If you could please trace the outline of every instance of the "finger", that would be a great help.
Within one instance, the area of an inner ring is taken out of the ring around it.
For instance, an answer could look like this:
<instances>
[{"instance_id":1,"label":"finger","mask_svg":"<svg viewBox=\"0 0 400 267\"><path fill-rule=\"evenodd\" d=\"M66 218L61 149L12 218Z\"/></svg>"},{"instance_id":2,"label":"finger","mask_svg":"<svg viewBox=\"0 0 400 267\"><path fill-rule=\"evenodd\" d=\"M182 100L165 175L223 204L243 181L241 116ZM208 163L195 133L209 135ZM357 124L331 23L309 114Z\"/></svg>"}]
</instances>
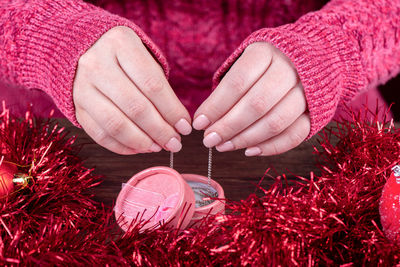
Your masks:
<instances>
[{"instance_id":1,"label":"finger","mask_svg":"<svg viewBox=\"0 0 400 267\"><path fill-rule=\"evenodd\" d=\"M176 130L182 134L187 135L191 133L191 119L189 113L180 101L170 86L160 66L150 54L140 41L140 45L126 45L117 52L117 59L122 69L141 91L153 104L157 109L161 115L169 124L174 126Z\"/></svg>"},{"instance_id":2,"label":"finger","mask_svg":"<svg viewBox=\"0 0 400 267\"><path fill-rule=\"evenodd\" d=\"M292 123L306 111L307 107L303 86L300 82L298 85L288 92L286 96L277 104L264 116L246 129L235 136L230 140L216 147L219 152L223 152L254 146L279 134L292 124Z\"/></svg>"},{"instance_id":3,"label":"finger","mask_svg":"<svg viewBox=\"0 0 400 267\"><path fill-rule=\"evenodd\" d=\"M198 130L204 129L225 115L239 100L257 81L267 70L269 68L272 58L272 51L269 44L265 43L254 43L247 48L234 64L211 95L205 100L195 113L194 118L193 127Z\"/></svg>"},{"instance_id":4,"label":"finger","mask_svg":"<svg viewBox=\"0 0 400 267\"><path fill-rule=\"evenodd\" d=\"M154 106L130 80L119 66L115 66L109 70L108 74L101 75L96 81L95 86L106 96L136 125L144 132L148 135L158 144L168 150L175 152L180 150L181 146L179 133L165 121Z\"/></svg>"},{"instance_id":5,"label":"finger","mask_svg":"<svg viewBox=\"0 0 400 267\"><path fill-rule=\"evenodd\" d=\"M85 101L77 101L78 108L84 109L95 122L100 126L102 130L122 144L137 151L141 151L154 150L157 146L149 136L148 136L125 116L113 103L96 88L92 86L87 86L85 87L79 86L79 90L76 90L75 94L78 99L84 99ZM86 101L90 99L90 102Z\"/></svg>"},{"instance_id":6,"label":"finger","mask_svg":"<svg viewBox=\"0 0 400 267\"><path fill-rule=\"evenodd\" d=\"M110 136L90 117L86 111L80 110L76 115L77 120L82 126L85 131L96 143L109 150L115 153L125 155L131 155L139 152L122 144Z\"/></svg>"},{"instance_id":7,"label":"finger","mask_svg":"<svg viewBox=\"0 0 400 267\"><path fill-rule=\"evenodd\" d=\"M284 131L280 134L256 146L252 147L246 149L245 154L247 156L254 156L261 155L265 156L281 154L297 146L303 142L308 135L310 131L310 118L308 114L304 113L303 115L298 118L295 122Z\"/></svg>"},{"instance_id":8,"label":"finger","mask_svg":"<svg viewBox=\"0 0 400 267\"><path fill-rule=\"evenodd\" d=\"M298 80L296 71L288 64L287 64L277 57L272 63L268 70L257 82L225 116L206 129L203 142L206 147L212 147L228 140L242 131L262 117L276 104L286 95L289 90L295 86Z\"/></svg>"},{"instance_id":9,"label":"finger","mask_svg":"<svg viewBox=\"0 0 400 267\"><path fill-rule=\"evenodd\" d=\"M206 147L212 147L230 139L262 117L277 103L282 99L291 88L293 88L298 81L298 77L296 72L293 68L291 64L287 64L282 57L278 56L273 58L271 65L262 77L256 83L225 116L206 129L203 142Z\"/></svg>"}]
</instances>

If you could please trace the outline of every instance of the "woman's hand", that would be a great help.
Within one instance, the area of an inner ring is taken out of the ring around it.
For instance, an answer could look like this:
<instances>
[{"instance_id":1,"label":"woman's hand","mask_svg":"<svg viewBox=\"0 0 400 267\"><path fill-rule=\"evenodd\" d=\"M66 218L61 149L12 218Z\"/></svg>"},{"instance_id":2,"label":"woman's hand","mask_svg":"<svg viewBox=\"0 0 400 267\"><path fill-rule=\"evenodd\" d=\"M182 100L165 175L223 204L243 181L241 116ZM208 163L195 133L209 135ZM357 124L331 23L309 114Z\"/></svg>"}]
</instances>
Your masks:
<instances>
[{"instance_id":1,"label":"woman's hand","mask_svg":"<svg viewBox=\"0 0 400 267\"><path fill-rule=\"evenodd\" d=\"M76 110L76 118L86 132L100 145L118 154L132 154L146 152L158 152L163 148L170 151L176 152L181 149L181 139L178 132L185 135L191 133L190 118L189 113L178 99L167 81L162 69L145 47L134 31L126 27L119 26L107 31L79 60L78 67L74 81L73 98Z\"/></svg>"},{"instance_id":2,"label":"woman's hand","mask_svg":"<svg viewBox=\"0 0 400 267\"><path fill-rule=\"evenodd\" d=\"M195 113L193 127L198 130L205 129L203 144L207 147L216 146L217 150L221 152L247 148L245 152L246 156L271 155L282 153L299 145L308 135L310 131L310 118L307 112L306 100L303 88L295 68L289 59L275 47L268 43L258 42L248 46L226 74L218 86Z\"/></svg>"}]
</instances>

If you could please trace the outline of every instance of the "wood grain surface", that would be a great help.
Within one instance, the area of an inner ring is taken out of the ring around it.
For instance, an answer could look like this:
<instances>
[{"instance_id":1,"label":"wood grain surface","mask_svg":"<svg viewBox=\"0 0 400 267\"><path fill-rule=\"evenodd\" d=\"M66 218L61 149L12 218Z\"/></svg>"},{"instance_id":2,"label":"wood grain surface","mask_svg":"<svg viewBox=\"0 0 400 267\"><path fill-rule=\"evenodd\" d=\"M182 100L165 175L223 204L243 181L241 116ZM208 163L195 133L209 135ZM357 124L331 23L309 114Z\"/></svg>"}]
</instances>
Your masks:
<instances>
[{"instance_id":1,"label":"wood grain surface","mask_svg":"<svg viewBox=\"0 0 400 267\"><path fill-rule=\"evenodd\" d=\"M267 169L270 169L268 174L274 177L284 174L290 179L295 179L296 175L308 177L311 171L318 173L315 163L315 157L313 153L313 145L317 144L316 136L294 149L281 155L266 157L245 157L244 150L220 153L213 149L212 178L221 184L224 189L227 199L238 200L246 198L249 194L258 191L256 186L264 175ZM77 137L76 144L85 144L79 154L84 160L85 167L95 168L94 173L103 175L103 183L94 189L97 200L109 205L113 204L119 192L122 183L126 181L139 171L154 166L169 166L170 153L165 151L155 153L124 156L113 153L96 144L83 130L72 126L66 119L58 119L57 122L62 126L66 127L70 134ZM183 149L179 152L174 154L174 169L181 173L193 173L207 176L208 149L204 147L202 143L203 131L195 131L188 136L182 136ZM261 184L264 188L273 183L273 179L267 175Z\"/></svg>"}]
</instances>

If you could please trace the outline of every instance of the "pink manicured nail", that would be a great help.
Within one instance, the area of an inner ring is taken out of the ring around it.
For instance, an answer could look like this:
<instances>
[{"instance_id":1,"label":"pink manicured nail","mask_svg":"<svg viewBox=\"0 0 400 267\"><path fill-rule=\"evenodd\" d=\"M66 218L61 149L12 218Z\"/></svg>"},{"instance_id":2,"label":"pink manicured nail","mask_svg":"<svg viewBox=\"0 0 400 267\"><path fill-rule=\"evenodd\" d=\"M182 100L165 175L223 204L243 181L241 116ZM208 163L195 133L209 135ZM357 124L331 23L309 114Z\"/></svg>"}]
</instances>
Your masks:
<instances>
[{"instance_id":1,"label":"pink manicured nail","mask_svg":"<svg viewBox=\"0 0 400 267\"><path fill-rule=\"evenodd\" d=\"M175 128L179 131L178 132L184 135L187 135L191 133L192 129L192 128L188 122L188 121L182 118L175 124Z\"/></svg>"},{"instance_id":2,"label":"pink manicured nail","mask_svg":"<svg viewBox=\"0 0 400 267\"><path fill-rule=\"evenodd\" d=\"M162 149L162 147L161 147L155 143L153 143L150 148L150 151L155 152L160 152Z\"/></svg>"},{"instance_id":3,"label":"pink manicured nail","mask_svg":"<svg viewBox=\"0 0 400 267\"><path fill-rule=\"evenodd\" d=\"M261 149L258 147L250 147L252 148L247 148L245 151L245 155L251 157L249 156L254 156L259 155L262 153Z\"/></svg>"},{"instance_id":4,"label":"pink manicured nail","mask_svg":"<svg viewBox=\"0 0 400 267\"><path fill-rule=\"evenodd\" d=\"M169 151L173 152L177 152L181 150L182 146L181 142L176 138L174 137L172 138L171 138L165 146Z\"/></svg>"},{"instance_id":5,"label":"pink manicured nail","mask_svg":"<svg viewBox=\"0 0 400 267\"><path fill-rule=\"evenodd\" d=\"M219 144L222 140L222 138L215 132L213 132L209 134L203 139L203 144L207 147L209 148Z\"/></svg>"},{"instance_id":6,"label":"pink manicured nail","mask_svg":"<svg viewBox=\"0 0 400 267\"><path fill-rule=\"evenodd\" d=\"M201 130L208 126L210 124L210 120L204 115L199 115L193 122L193 128L195 128L197 130Z\"/></svg>"},{"instance_id":7,"label":"pink manicured nail","mask_svg":"<svg viewBox=\"0 0 400 267\"><path fill-rule=\"evenodd\" d=\"M216 146L217 151L222 152L229 151L234 149L234 146L232 142L230 141L228 141L220 145Z\"/></svg>"}]
</instances>

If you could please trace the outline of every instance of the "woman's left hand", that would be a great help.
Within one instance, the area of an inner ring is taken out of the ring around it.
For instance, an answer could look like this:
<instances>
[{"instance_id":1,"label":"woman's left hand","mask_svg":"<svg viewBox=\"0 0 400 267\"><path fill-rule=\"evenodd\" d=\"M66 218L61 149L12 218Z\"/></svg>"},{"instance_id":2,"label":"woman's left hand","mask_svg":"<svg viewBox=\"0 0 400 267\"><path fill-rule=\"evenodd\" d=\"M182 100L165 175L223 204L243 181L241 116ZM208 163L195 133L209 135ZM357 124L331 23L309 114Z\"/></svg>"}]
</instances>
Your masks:
<instances>
[{"instance_id":1,"label":"woman's left hand","mask_svg":"<svg viewBox=\"0 0 400 267\"><path fill-rule=\"evenodd\" d=\"M246 156L271 155L283 153L299 145L308 135L310 131L310 118L307 112L307 105L303 87L296 70L289 58L269 43L263 42L257 42L248 46L226 74L220 83L213 92L196 111L194 118L193 127L198 130L205 129L203 144L207 147L216 146L217 150L221 152L247 148L245 152Z\"/></svg>"}]
</instances>

